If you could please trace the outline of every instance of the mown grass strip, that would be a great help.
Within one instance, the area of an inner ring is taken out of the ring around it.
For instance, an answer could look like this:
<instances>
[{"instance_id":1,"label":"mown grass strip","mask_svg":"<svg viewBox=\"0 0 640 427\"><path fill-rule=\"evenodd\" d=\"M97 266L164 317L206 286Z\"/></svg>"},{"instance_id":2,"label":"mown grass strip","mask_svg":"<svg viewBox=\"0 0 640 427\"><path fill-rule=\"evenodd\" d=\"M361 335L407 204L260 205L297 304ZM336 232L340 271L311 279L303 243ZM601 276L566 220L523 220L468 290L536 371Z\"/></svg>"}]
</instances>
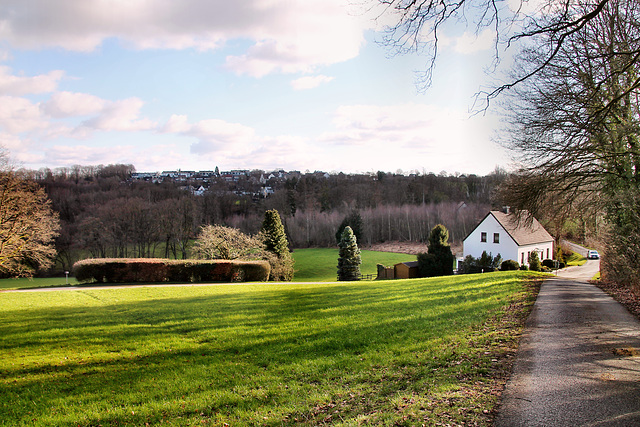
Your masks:
<instances>
[{"instance_id":1,"label":"mown grass strip","mask_svg":"<svg viewBox=\"0 0 640 427\"><path fill-rule=\"evenodd\" d=\"M259 284L88 290L33 293L0 293L0 426L155 425L278 425L412 425L446 423L488 424L497 398L491 392L497 361L510 351L519 330L505 313L521 313L528 302L527 274L519 271L443 278L311 285Z\"/></svg>"}]
</instances>

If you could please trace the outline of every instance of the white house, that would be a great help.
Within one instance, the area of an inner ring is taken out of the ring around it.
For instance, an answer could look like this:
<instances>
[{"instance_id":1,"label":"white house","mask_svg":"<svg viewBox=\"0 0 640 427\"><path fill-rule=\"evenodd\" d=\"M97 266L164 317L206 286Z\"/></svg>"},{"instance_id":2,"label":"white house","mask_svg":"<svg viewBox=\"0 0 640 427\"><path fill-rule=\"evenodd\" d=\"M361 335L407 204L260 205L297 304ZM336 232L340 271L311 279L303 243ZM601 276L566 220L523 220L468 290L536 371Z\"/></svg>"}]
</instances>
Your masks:
<instances>
[{"instance_id":1,"label":"white house","mask_svg":"<svg viewBox=\"0 0 640 427\"><path fill-rule=\"evenodd\" d=\"M483 251L490 253L494 256L500 254L503 260L511 259L523 264L528 264L529 255L533 252L538 252L541 260L554 258L554 239L534 217L529 222L524 219L518 220L517 216L499 211L490 211L469 235L463 240L463 257L470 255L476 258L480 257Z\"/></svg>"}]
</instances>

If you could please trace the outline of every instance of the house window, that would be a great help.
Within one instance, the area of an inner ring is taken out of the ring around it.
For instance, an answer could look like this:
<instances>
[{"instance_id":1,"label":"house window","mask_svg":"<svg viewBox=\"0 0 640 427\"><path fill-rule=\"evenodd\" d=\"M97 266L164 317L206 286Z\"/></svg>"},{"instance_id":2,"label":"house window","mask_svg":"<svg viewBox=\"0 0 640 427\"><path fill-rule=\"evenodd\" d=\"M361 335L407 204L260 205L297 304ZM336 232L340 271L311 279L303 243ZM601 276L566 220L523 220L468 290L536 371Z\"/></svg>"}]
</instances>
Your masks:
<instances>
[{"instance_id":1,"label":"house window","mask_svg":"<svg viewBox=\"0 0 640 427\"><path fill-rule=\"evenodd\" d=\"M493 243L500 243L499 234L500 233L494 233L493 236Z\"/></svg>"},{"instance_id":2,"label":"house window","mask_svg":"<svg viewBox=\"0 0 640 427\"><path fill-rule=\"evenodd\" d=\"M546 259L550 259L549 248L547 248L546 251Z\"/></svg>"},{"instance_id":3,"label":"house window","mask_svg":"<svg viewBox=\"0 0 640 427\"><path fill-rule=\"evenodd\" d=\"M487 242L487 233L485 232L481 232L481 242Z\"/></svg>"},{"instance_id":4,"label":"house window","mask_svg":"<svg viewBox=\"0 0 640 427\"><path fill-rule=\"evenodd\" d=\"M524 252L522 252L521 255L521 264L524 264Z\"/></svg>"}]
</instances>

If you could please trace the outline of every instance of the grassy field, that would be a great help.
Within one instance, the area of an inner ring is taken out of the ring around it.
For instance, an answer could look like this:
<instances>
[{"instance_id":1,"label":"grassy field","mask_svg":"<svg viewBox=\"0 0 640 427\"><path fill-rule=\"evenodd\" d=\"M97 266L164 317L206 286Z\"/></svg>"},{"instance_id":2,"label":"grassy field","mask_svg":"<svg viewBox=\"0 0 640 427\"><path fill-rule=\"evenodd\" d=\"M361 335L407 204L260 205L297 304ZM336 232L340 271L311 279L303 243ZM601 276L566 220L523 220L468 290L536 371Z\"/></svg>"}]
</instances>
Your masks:
<instances>
[{"instance_id":1,"label":"grassy field","mask_svg":"<svg viewBox=\"0 0 640 427\"><path fill-rule=\"evenodd\" d=\"M337 275L338 249L298 249L293 252L293 256L296 262L294 280L307 282L314 281L337 281ZM377 272L376 264L393 265L399 262L416 261L416 256L403 254L371 251L362 251L362 262L361 270L362 274L374 274L374 279ZM43 287L66 286L65 277L58 278L14 279L0 279L0 289L21 289ZM69 277L69 284L74 285L78 284L74 277Z\"/></svg>"},{"instance_id":2,"label":"grassy field","mask_svg":"<svg viewBox=\"0 0 640 427\"><path fill-rule=\"evenodd\" d=\"M515 338L512 313L521 311L529 300L525 271L379 282L372 281L332 284L250 284L173 287L157 287L0 294L0 426L139 426L164 424L178 426L211 425L251 426L310 425L386 425L487 424L497 397L492 392L495 369Z\"/></svg>"},{"instance_id":3,"label":"grassy field","mask_svg":"<svg viewBox=\"0 0 640 427\"><path fill-rule=\"evenodd\" d=\"M295 261L295 281L337 281L338 249L315 248L317 249L297 249L292 254ZM361 274L373 274L375 279L377 272L376 264L381 264L391 266L397 263L416 260L416 256L404 254L363 250L361 253L362 262L361 269Z\"/></svg>"}]
</instances>

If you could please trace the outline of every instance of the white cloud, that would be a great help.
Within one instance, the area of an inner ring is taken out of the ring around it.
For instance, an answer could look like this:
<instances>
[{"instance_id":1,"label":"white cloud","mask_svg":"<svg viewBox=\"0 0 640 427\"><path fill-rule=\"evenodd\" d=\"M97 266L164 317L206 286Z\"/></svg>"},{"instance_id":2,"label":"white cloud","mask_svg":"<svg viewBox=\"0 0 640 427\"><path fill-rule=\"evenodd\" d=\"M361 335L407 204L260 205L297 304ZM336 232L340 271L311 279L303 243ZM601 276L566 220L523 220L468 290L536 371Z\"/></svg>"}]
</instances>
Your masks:
<instances>
[{"instance_id":1,"label":"white cloud","mask_svg":"<svg viewBox=\"0 0 640 427\"><path fill-rule=\"evenodd\" d=\"M321 134L318 141L350 154L353 158L358 158L359 164L366 164L373 170L394 170L399 167L405 170L424 169L437 172L441 170L483 173L492 170L496 164L505 164L506 157L500 148L491 142L491 135L496 122L485 117L480 120L476 117L470 118L467 113L426 104L404 104L387 106L365 105L343 106L336 111L333 122L337 130Z\"/></svg>"},{"instance_id":2,"label":"white cloud","mask_svg":"<svg viewBox=\"0 0 640 427\"><path fill-rule=\"evenodd\" d=\"M42 114L38 105L24 98L9 96L0 96L0 129L12 134L16 135L21 133L39 130L43 130L49 127L48 121Z\"/></svg>"},{"instance_id":3,"label":"white cloud","mask_svg":"<svg viewBox=\"0 0 640 427\"><path fill-rule=\"evenodd\" d=\"M31 77L17 76L11 74L11 69L6 66L0 66L0 95L6 95L19 96L29 94L36 94L52 92L57 88L58 82L65 74L63 71L58 70L52 71L44 75L40 75Z\"/></svg>"},{"instance_id":4,"label":"white cloud","mask_svg":"<svg viewBox=\"0 0 640 427\"><path fill-rule=\"evenodd\" d=\"M220 151L221 150L232 150L238 153L247 153L248 147L256 142L255 131L250 127L237 123L231 123L217 119L209 119L200 121L192 124L188 122L188 118L183 115L172 115L168 121L160 130L162 133L174 133L195 138L199 141L191 145L191 153L201 155Z\"/></svg>"},{"instance_id":5,"label":"white cloud","mask_svg":"<svg viewBox=\"0 0 640 427\"><path fill-rule=\"evenodd\" d=\"M315 88L319 86L324 83L328 83L335 78L323 75L318 75L316 76L307 76L296 79L291 82L291 86L296 90L303 90Z\"/></svg>"},{"instance_id":6,"label":"white cloud","mask_svg":"<svg viewBox=\"0 0 640 427\"><path fill-rule=\"evenodd\" d=\"M81 128L86 128L105 131L132 131L149 130L154 128L156 124L150 120L145 118L140 118L140 110L145 103L141 100L135 97L122 100L106 102L102 107L98 115L82 122Z\"/></svg>"},{"instance_id":7,"label":"white cloud","mask_svg":"<svg viewBox=\"0 0 640 427\"><path fill-rule=\"evenodd\" d=\"M355 57L364 41L363 31L372 25L366 18L350 14L349 0L244 0L236 2L225 0L186 0L178 2L173 0L134 0L111 2L100 0L62 0L54 2L47 0L5 0L0 5L0 38L13 47L33 49L56 47L78 51L93 51L107 38L116 38L137 49L161 48L170 49L194 48L201 50L215 49L232 39L252 40L254 43L246 52L228 57L227 67L238 73L259 77L272 72L307 72L319 65L338 63Z\"/></svg>"},{"instance_id":8,"label":"white cloud","mask_svg":"<svg viewBox=\"0 0 640 427\"><path fill-rule=\"evenodd\" d=\"M491 49L495 46L496 36L495 30L491 28L487 28L479 34L464 32L462 36L456 37L454 47L455 52L463 54L470 54Z\"/></svg>"},{"instance_id":9,"label":"white cloud","mask_svg":"<svg viewBox=\"0 0 640 427\"><path fill-rule=\"evenodd\" d=\"M93 95L81 93L61 92L55 92L50 99L42 104L42 110L51 117L58 118L81 116L85 116L99 113L106 105L107 101Z\"/></svg>"},{"instance_id":10,"label":"white cloud","mask_svg":"<svg viewBox=\"0 0 640 427\"><path fill-rule=\"evenodd\" d=\"M107 146L69 145L55 145L52 147L44 150L44 156L48 164L55 166L70 165L79 164L84 165L118 163L130 163L133 159L137 158L135 151L132 146L124 145Z\"/></svg>"},{"instance_id":11,"label":"white cloud","mask_svg":"<svg viewBox=\"0 0 640 427\"><path fill-rule=\"evenodd\" d=\"M8 133L4 132L0 132L0 146L7 149L12 152L14 156L16 151L20 151L22 148L26 148L23 140L15 135Z\"/></svg>"},{"instance_id":12,"label":"white cloud","mask_svg":"<svg viewBox=\"0 0 640 427\"><path fill-rule=\"evenodd\" d=\"M227 57L227 67L238 73L258 77L274 72L292 73L313 71L317 66L332 64L355 58L364 43L364 31L371 27L372 23L366 21L365 17L351 15L346 1L340 0L308 0L303 2L273 2L279 10L278 18L270 25L255 29L251 37L257 41L245 54Z\"/></svg>"}]
</instances>

